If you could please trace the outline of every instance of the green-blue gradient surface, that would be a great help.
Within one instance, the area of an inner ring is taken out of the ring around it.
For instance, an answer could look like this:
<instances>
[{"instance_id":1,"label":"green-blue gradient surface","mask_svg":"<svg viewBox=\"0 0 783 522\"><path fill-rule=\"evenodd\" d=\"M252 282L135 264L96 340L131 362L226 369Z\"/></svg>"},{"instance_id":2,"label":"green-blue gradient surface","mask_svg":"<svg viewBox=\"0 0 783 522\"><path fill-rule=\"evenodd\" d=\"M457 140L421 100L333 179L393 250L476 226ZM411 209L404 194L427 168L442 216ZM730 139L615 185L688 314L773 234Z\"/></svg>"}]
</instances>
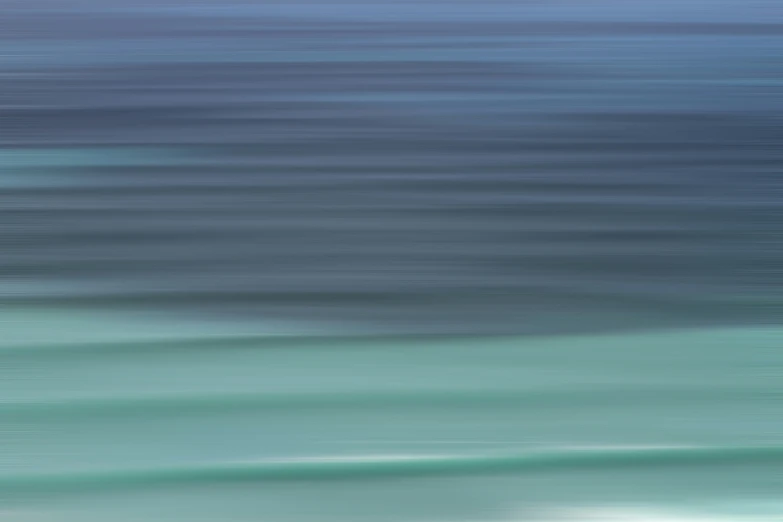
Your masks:
<instances>
[{"instance_id":1,"label":"green-blue gradient surface","mask_svg":"<svg viewBox=\"0 0 783 522\"><path fill-rule=\"evenodd\" d=\"M27 0L0 7L0 522L763 522L783 520L783 364L780 149L783 12L777 2L756 0L625 0L223 1Z\"/></svg>"}]
</instances>

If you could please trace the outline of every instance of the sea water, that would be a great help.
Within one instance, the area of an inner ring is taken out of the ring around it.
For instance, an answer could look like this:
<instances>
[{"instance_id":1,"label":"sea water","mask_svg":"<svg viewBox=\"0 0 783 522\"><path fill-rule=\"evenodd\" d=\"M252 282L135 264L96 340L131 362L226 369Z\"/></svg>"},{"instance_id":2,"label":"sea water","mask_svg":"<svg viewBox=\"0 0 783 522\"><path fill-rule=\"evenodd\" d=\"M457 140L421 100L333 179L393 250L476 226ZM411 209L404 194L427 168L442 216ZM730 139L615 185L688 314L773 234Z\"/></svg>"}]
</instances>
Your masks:
<instances>
[{"instance_id":1,"label":"sea water","mask_svg":"<svg viewBox=\"0 0 783 522\"><path fill-rule=\"evenodd\" d=\"M726 522L783 520L783 458L780 197L782 11L774 1L621 2L606 0L531 2L432 0L417 2L147 2L34 0L0 7L2 96L0 310L0 519L12 521L532 521Z\"/></svg>"}]
</instances>

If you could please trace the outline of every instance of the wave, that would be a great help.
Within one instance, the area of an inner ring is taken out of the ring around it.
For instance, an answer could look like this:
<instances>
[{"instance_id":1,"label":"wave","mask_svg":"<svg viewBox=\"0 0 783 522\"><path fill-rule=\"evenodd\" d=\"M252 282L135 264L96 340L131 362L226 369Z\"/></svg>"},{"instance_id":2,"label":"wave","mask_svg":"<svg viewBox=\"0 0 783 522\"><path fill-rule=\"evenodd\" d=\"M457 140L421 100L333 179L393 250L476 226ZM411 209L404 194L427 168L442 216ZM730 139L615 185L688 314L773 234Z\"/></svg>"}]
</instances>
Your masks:
<instances>
[{"instance_id":1,"label":"wave","mask_svg":"<svg viewBox=\"0 0 783 522\"><path fill-rule=\"evenodd\" d=\"M538 522L567 522L571 521L580 522L590 521L613 522L771 522L780 520L780 506L773 513L763 512L759 513L755 512L734 514L730 513L717 513L713 510L685 508L673 509L669 506L624 505L607 505L605 506L591 506L554 509L523 519ZM509 521L518 519L509 517Z\"/></svg>"},{"instance_id":2,"label":"wave","mask_svg":"<svg viewBox=\"0 0 783 522\"><path fill-rule=\"evenodd\" d=\"M680 344L713 343L722 339L742 343L772 343L783 331L775 326L763 325L699 328L641 329L583 334L562 334L553 336L493 334L487 335L459 335L444 333L396 333L372 332L362 328L344 329L338 333L333 325L314 328L310 325L283 322L248 326L216 323L194 330L193 324L177 324L161 329L160 324L149 322L130 322L122 316L104 316L91 310L82 317L59 316L55 308L54 314L28 313L23 309L16 314L7 311L3 313L4 319L20 328L22 334L10 335L0 342L0 356L48 356L62 355L68 357L87 354L160 353L165 350L240 349L305 349L338 346L363 349L388 348L391 342L398 349L415 341L427 341L416 346L444 347L471 344L524 345L579 346L588 343L593 346L608 345L633 345L639 342L659 342L663 345L675 342ZM114 321L113 330L106 328L107 334L89 340L83 332L64 341L57 333L34 341L27 329L34 321L63 322L54 326L87 329L92 323Z\"/></svg>"},{"instance_id":3,"label":"wave","mask_svg":"<svg viewBox=\"0 0 783 522\"><path fill-rule=\"evenodd\" d=\"M674 447L655 448L562 449L511 454L498 454L463 456L389 456L317 458L248 462L208 463L202 465L44 474L9 475L0 477L0 488L7 491L21 490L28 491L97 490L119 488L154 487L230 481L324 481L403 477L512 473L516 474L615 468L621 467L694 466L782 462L783 458L783 445L770 446Z\"/></svg>"},{"instance_id":4,"label":"wave","mask_svg":"<svg viewBox=\"0 0 783 522\"><path fill-rule=\"evenodd\" d=\"M157 414L182 413L207 413L211 411L244 410L276 410L338 408L412 408L490 406L502 405L548 407L566 406L570 408L580 404L657 404L669 400L712 403L751 400L760 401L780 399L780 394L765 387L724 387L720 389L703 389L692 386L668 386L639 389L608 387L603 389L587 388L516 390L424 390L364 392L276 393L171 394L104 397L82 397L59 399L0 403L0 414L17 417L56 416L123 416L139 413L150 417Z\"/></svg>"}]
</instances>

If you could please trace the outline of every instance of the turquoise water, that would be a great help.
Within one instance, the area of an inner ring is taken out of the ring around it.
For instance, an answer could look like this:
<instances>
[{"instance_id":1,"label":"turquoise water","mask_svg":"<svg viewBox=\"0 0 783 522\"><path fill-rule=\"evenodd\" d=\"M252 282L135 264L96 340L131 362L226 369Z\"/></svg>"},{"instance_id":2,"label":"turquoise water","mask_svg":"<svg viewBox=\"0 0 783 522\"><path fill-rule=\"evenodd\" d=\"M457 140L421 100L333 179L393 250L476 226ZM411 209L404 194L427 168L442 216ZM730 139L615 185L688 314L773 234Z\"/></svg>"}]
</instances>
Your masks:
<instances>
[{"instance_id":1,"label":"turquoise water","mask_svg":"<svg viewBox=\"0 0 783 522\"><path fill-rule=\"evenodd\" d=\"M68 8L37 0L8 8L1 24L0 72L8 132L0 133L0 239L0 448L0 519L11 521L111 521L740 522L783 520L783 456L780 207L780 9L770 1L613 2L478 2L429 0L417 3L243 2L127 6L115 1L74 0Z\"/></svg>"},{"instance_id":2,"label":"turquoise water","mask_svg":"<svg viewBox=\"0 0 783 522\"><path fill-rule=\"evenodd\" d=\"M17 332L2 344L3 392L4 445L11 459L0 478L10 519L138 520L158 516L170 520L229 518L233 520L413 519L460 520L779 520L783 447L780 443L780 328L667 329L640 333L548 336L410 337L323 334L293 335L284 328L153 319L99 313L26 310L13 317ZM33 331L44 323L50 331Z\"/></svg>"}]
</instances>

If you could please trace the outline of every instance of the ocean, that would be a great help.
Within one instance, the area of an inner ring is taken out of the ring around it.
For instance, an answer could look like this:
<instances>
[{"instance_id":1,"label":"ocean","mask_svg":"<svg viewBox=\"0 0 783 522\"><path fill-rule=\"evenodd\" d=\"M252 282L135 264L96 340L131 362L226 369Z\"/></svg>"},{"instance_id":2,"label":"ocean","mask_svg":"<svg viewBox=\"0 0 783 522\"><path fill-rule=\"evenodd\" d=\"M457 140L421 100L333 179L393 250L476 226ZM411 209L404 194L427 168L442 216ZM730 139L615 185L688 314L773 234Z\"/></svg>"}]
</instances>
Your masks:
<instances>
[{"instance_id":1,"label":"ocean","mask_svg":"<svg viewBox=\"0 0 783 522\"><path fill-rule=\"evenodd\" d=\"M4 521L88 521L669 522L746 522L783 520L783 308L781 181L783 10L776 2L756 0L605 0L239 1L6 0L0 7L0 224L0 428L0 517Z\"/></svg>"}]
</instances>

